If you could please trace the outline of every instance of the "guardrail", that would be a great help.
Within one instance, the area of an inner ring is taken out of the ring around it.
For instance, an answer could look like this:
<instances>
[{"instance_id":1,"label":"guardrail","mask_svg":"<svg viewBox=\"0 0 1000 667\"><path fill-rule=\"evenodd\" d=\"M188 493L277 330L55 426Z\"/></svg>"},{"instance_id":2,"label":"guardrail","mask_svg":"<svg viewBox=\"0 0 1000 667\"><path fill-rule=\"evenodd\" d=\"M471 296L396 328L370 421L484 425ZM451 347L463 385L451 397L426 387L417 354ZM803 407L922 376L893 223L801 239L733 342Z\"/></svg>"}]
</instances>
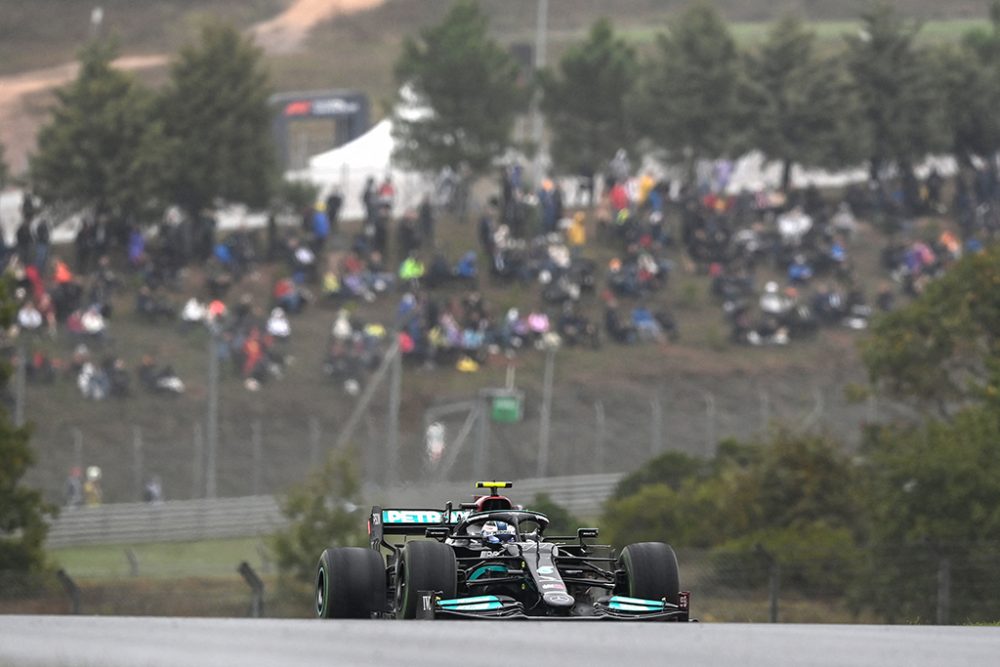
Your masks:
<instances>
[{"instance_id":1,"label":"guardrail","mask_svg":"<svg viewBox=\"0 0 1000 667\"><path fill-rule=\"evenodd\" d=\"M287 523L280 510L279 499L274 496L249 496L232 498L169 501L157 504L139 503L116 504L67 510L52 524L47 541L48 548L92 544L116 544L234 538L272 534ZM590 517L599 514L603 503L611 494L622 473L612 473L518 480L510 496L516 502L529 503L538 493L547 493L559 504L577 516ZM366 501L387 506L440 506L448 499L457 501L471 497L474 490L472 482L447 482L404 486L384 490L376 487L366 488L362 494Z\"/></svg>"}]
</instances>

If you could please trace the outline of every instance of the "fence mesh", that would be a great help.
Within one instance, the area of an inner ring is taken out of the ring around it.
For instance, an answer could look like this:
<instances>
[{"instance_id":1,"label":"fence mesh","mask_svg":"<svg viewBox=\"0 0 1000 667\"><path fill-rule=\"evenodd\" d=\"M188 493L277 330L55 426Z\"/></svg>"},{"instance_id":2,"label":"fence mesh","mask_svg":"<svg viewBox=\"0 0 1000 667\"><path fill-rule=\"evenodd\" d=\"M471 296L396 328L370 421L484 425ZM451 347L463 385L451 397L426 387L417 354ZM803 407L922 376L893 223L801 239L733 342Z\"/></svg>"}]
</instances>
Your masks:
<instances>
[{"instance_id":1,"label":"fence mesh","mask_svg":"<svg viewBox=\"0 0 1000 667\"><path fill-rule=\"evenodd\" d=\"M792 563L762 552L741 555L689 549L678 550L682 589L692 592L692 616L704 622L869 623L971 624L996 622L1000 617L1000 583L992 576L1000 566L1000 548L988 548L965 554L940 555L924 549L899 547L887 554L868 549L854 554L826 553L800 554ZM236 562L232 568L217 569L172 567L169 572L141 571L132 576L91 571L80 577L68 576L77 590L77 613L182 616L249 616L254 608L251 588L236 573ZM74 602L70 586L55 573L21 574L0 571L0 613L73 614ZM310 617L313 599L309 585L289 584L268 567L259 571L264 582L263 615L273 617Z\"/></svg>"}]
</instances>

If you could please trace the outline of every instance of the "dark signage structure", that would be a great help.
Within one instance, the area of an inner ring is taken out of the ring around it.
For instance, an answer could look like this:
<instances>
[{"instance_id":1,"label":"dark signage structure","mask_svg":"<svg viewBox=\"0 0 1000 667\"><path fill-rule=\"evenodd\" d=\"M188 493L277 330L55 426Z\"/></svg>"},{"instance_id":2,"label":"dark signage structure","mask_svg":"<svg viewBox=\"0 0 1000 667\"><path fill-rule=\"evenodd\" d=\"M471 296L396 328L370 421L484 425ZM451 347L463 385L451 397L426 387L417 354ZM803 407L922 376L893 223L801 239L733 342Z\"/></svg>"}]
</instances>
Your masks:
<instances>
[{"instance_id":1,"label":"dark signage structure","mask_svg":"<svg viewBox=\"0 0 1000 667\"><path fill-rule=\"evenodd\" d=\"M309 157L344 144L358 137L369 129L370 104L366 95L357 91L341 90L283 93L274 95L268 100L273 112L272 127L279 163L285 170L307 168Z\"/></svg>"}]
</instances>

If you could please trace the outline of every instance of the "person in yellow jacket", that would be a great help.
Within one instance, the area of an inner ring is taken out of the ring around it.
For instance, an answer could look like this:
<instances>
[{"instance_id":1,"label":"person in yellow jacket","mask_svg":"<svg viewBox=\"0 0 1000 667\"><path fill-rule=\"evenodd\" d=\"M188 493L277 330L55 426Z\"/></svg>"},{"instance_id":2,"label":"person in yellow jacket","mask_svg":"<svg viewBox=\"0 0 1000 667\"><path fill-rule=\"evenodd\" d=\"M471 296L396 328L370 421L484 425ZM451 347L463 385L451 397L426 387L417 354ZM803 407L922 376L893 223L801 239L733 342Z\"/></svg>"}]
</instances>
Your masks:
<instances>
[{"instance_id":1,"label":"person in yellow jacket","mask_svg":"<svg viewBox=\"0 0 1000 667\"><path fill-rule=\"evenodd\" d=\"M566 231L567 244L572 248L579 248L586 244L586 237L585 214L582 212L577 212L574 215Z\"/></svg>"}]
</instances>

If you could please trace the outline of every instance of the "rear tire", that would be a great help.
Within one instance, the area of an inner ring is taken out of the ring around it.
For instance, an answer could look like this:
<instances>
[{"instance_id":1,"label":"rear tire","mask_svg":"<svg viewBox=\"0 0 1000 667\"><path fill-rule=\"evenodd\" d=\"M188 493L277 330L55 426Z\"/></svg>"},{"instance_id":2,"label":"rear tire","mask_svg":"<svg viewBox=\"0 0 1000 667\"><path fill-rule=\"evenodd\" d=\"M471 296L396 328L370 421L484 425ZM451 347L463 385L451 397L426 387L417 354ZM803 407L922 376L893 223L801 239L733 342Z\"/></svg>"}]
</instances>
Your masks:
<instances>
[{"instance_id":1,"label":"rear tire","mask_svg":"<svg viewBox=\"0 0 1000 667\"><path fill-rule=\"evenodd\" d=\"M655 600L666 599L667 602L675 605L679 604L679 576L676 555L669 545L659 542L645 542L630 544L622 550L618 560L618 568L625 571L625 581L617 588L616 593L642 599Z\"/></svg>"},{"instance_id":2,"label":"rear tire","mask_svg":"<svg viewBox=\"0 0 1000 667\"><path fill-rule=\"evenodd\" d=\"M414 541L406 543L397 572L396 585L397 618L415 619L421 591L439 591L446 599L455 597L457 588L457 566L454 550L448 545L433 541Z\"/></svg>"},{"instance_id":3,"label":"rear tire","mask_svg":"<svg viewBox=\"0 0 1000 667\"><path fill-rule=\"evenodd\" d=\"M372 549L355 547L338 547L324 550L318 564L316 584L316 613L319 618L370 618L372 614L385 612L386 603L386 577L385 566L382 556Z\"/></svg>"}]
</instances>

